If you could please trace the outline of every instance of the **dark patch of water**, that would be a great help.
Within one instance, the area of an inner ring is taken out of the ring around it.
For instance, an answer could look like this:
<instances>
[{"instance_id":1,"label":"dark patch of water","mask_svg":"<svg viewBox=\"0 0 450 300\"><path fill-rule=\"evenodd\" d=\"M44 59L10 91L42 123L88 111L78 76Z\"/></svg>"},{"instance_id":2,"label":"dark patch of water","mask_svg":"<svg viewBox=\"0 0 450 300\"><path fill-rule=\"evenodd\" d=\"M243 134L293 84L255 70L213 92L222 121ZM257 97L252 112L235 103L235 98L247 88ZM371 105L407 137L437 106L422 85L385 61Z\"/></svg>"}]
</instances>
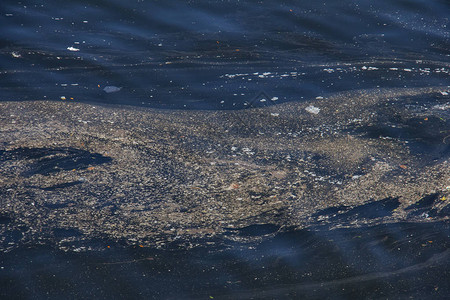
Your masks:
<instances>
[{"instance_id":1,"label":"dark patch of water","mask_svg":"<svg viewBox=\"0 0 450 300\"><path fill-rule=\"evenodd\" d=\"M427 158L427 162L434 160L442 161L450 156L450 120L448 117L448 111L445 107L450 102L450 96L437 93L426 97L422 96L410 97L403 97L399 99L393 99L391 103L386 103L373 108L377 113L377 120L373 124L366 126L356 126L350 130L358 134L364 134L370 138L382 138L395 139L401 141L406 142L412 154L420 157ZM401 114L407 108L419 116L405 115ZM439 113L431 114L426 113L430 110L440 111Z\"/></svg>"},{"instance_id":2,"label":"dark patch of water","mask_svg":"<svg viewBox=\"0 0 450 300\"><path fill-rule=\"evenodd\" d=\"M58 209L66 207L71 203L45 203L43 204L46 208L51 209Z\"/></svg>"},{"instance_id":3,"label":"dark patch of water","mask_svg":"<svg viewBox=\"0 0 450 300\"><path fill-rule=\"evenodd\" d=\"M57 238L64 238L76 236L80 236L83 234L79 230L62 228L55 228L54 230L53 228L53 233L56 239Z\"/></svg>"},{"instance_id":4,"label":"dark patch of water","mask_svg":"<svg viewBox=\"0 0 450 300\"><path fill-rule=\"evenodd\" d=\"M353 208L345 206L331 207L320 211L312 215L313 218L317 218L319 221L325 219L335 224L345 224L350 222L359 220L362 221L369 219L381 218L384 217L391 216L395 210L401 205L397 198L387 198L382 200L372 202L362 205Z\"/></svg>"},{"instance_id":5,"label":"dark patch of water","mask_svg":"<svg viewBox=\"0 0 450 300\"><path fill-rule=\"evenodd\" d=\"M436 200L438 200L439 196L438 192L434 194L428 195L423 198L414 204L411 205L406 208L407 210L414 209L427 209L431 207L432 207Z\"/></svg>"},{"instance_id":6,"label":"dark patch of water","mask_svg":"<svg viewBox=\"0 0 450 300\"><path fill-rule=\"evenodd\" d=\"M84 182L82 181L72 181L74 182L70 182L58 184L48 187L42 188L43 190L48 191L53 191L59 189L63 189L69 187L75 186Z\"/></svg>"},{"instance_id":7,"label":"dark patch of water","mask_svg":"<svg viewBox=\"0 0 450 300\"><path fill-rule=\"evenodd\" d=\"M241 228L237 228L235 229L231 228L227 228L227 230L238 233L238 235L243 236L261 236L269 234L276 233L280 228L281 227L273 224L253 224L255 225L251 225Z\"/></svg>"},{"instance_id":8,"label":"dark patch of water","mask_svg":"<svg viewBox=\"0 0 450 300\"><path fill-rule=\"evenodd\" d=\"M447 205L438 212L437 215L441 217L445 217L450 216L450 204L448 205Z\"/></svg>"},{"instance_id":9,"label":"dark patch of water","mask_svg":"<svg viewBox=\"0 0 450 300\"><path fill-rule=\"evenodd\" d=\"M1 214L0 215L0 224L7 224L11 222L11 218L5 215Z\"/></svg>"},{"instance_id":10,"label":"dark patch of water","mask_svg":"<svg viewBox=\"0 0 450 300\"><path fill-rule=\"evenodd\" d=\"M434 193L426 196L414 204L411 205L406 208L406 211L408 211L408 217L421 217L425 218L435 216L442 216L443 213L445 213L445 208L442 210L438 212L437 208L433 208L439 198L440 195L438 193Z\"/></svg>"},{"instance_id":11,"label":"dark patch of water","mask_svg":"<svg viewBox=\"0 0 450 300\"><path fill-rule=\"evenodd\" d=\"M98 165L110 162L111 158L102 155L97 153L91 153L85 150L63 147L57 148L19 148L12 150L0 150L0 161L19 160L25 159L30 161L27 166L27 170L22 173L23 176L31 176L36 174L47 175L64 170L81 169L85 169L92 165Z\"/></svg>"}]
</instances>

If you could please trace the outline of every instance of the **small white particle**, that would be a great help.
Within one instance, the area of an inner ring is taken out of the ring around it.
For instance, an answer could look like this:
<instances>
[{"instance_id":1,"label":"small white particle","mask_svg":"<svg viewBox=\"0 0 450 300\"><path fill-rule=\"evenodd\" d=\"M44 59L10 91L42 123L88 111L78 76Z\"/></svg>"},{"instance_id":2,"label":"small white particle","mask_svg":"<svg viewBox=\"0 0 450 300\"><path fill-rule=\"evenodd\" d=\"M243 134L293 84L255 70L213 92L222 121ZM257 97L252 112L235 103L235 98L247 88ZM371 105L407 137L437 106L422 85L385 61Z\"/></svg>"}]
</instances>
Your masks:
<instances>
[{"instance_id":1,"label":"small white particle","mask_svg":"<svg viewBox=\"0 0 450 300\"><path fill-rule=\"evenodd\" d=\"M80 49L73 47L67 47L67 50L77 52L75 51L80 51Z\"/></svg>"},{"instance_id":2,"label":"small white particle","mask_svg":"<svg viewBox=\"0 0 450 300\"><path fill-rule=\"evenodd\" d=\"M306 107L305 110L310 113L315 114L317 114L315 115L319 114L320 110L320 108L310 105L311 106Z\"/></svg>"}]
</instances>

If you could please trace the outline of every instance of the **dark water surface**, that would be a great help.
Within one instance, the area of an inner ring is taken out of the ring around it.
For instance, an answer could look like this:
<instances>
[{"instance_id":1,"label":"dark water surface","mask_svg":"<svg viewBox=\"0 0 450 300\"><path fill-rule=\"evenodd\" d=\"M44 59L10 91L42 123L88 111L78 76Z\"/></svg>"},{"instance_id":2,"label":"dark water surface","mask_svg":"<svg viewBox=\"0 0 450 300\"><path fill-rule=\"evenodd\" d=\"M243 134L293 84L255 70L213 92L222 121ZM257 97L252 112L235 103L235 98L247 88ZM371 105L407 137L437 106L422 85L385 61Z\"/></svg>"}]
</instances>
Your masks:
<instances>
[{"instance_id":1,"label":"dark water surface","mask_svg":"<svg viewBox=\"0 0 450 300\"><path fill-rule=\"evenodd\" d=\"M0 30L0 100L72 99L84 102L120 103L158 107L204 108L208 109L245 107L245 103L261 97L277 97L279 101L296 101L344 90L380 87L422 87L448 84L449 66L449 1L338 1L77 1L14 1L6 0L1 3ZM106 93L102 90L107 86L123 87L119 93Z\"/></svg>"},{"instance_id":2,"label":"dark water surface","mask_svg":"<svg viewBox=\"0 0 450 300\"><path fill-rule=\"evenodd\" d=\"M47 100L130 105L158 108L207 109L239 109L283 102L301 101L342 91L378 88L448 87L450 64L450 3L444 0L264 1L160 1L138 0L22 1L2 0L0 4L0 101ZM282 230L273 224L258 224L229 231L244 237L264 237L260 243L222 242L188 250L174 243L163 249L154 249L108 239L91 242L92 251L63 251L48 243L23 245L0 253L0 297L5 299L88 298L223 299L333 299L380 298L447 299L450 293L449 206L440 205L440 211L433 209L443 196L431 193L406 211L413 221L356 227L340 228L336 224L356 224L359 218L377 218L392 214L399 204L395 198L387 198L370 204L353 207L332 207L313 216L317 220L302 230ZM435 160L448 159L448 119L429 119L436 126L431 129L422 129L420 120L409 120L383 119L389 126L363 128L369 137L403 138L416 141L411 150ZM26 176L53 174L56 156L60 170L69 170L108 162L108 157L72 148L3 150L1 135L0 162L28 155L44 157ZM17 230L2 238L2 242L14 244L23 234ZM0 227L13 222L14 216L3 214L0 207ZM54 190L77 186L83 181L75 181L46 188ZM438 99L443 111L449 109L447 92ZM61 229L54 235L71 236L75 234ZM425 100L418 98L403 105L418 105ZM4 191L0 184L0 196L5 197L14 191ZM413 220L430 217L429 221L417 223ZM319 220L328 220L334 229L325 224Z\"/></svg>"},{"instance_id":3,"label":"dark water surface","mask_svg":"<svg viewBox=\"0 0 450 300\"><path fill-rule=\"evenodd\" d=\"M227 248L210 247L191 250L156 250L121 245L117 242L99 241L93 245L108 248L103 252L91 251L80 253L59 251L47 246L35 246L23 247L7 254L0 254L2 266L0 281L2 288L1 295L7 298L45 298L58 299L64 294L74 298L193 299L409 299L448 299L448 284L450 261L449 225L438 223L425 224L400 223L396 224L330 231L322 227L280 234L274 238L252 247L234 244Z\"/></svg>"}]
</instances>

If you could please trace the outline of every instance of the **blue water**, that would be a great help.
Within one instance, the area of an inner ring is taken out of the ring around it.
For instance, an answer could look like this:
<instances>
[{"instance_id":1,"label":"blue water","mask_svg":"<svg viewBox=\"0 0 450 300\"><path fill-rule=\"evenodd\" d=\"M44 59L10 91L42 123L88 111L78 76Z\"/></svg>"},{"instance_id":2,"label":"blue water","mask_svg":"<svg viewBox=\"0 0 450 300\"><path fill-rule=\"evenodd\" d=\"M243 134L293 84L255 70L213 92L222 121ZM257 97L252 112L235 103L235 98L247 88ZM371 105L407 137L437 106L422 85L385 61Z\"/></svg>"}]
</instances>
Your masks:
<instances>
[{"instance_id":1,"label":"blue water","mask_svg":"<svg viewBox=\"0 0 450 300\"><path fill-rule=\"evenodd\" d=\"M117 103L169 108L201 109L226 109L243 108L261 93L281 101L296 101L344 90L383 87L408 87L448 85L450 48L449 37L449 1L404 1L249 1L73 1L16 1L4 0L0 5L0 100L64 99L83 102ZM118 93L104 93L105 86L123 87Z\"/></svg>"},{"instance_id":2,"label":"blue water","mask_svg":"<svg viewBox=\"0 0 450 300\"><path fill-rule=\"evenodd\" d=\"M448 86L450 65L450 2L446 0L377 0L327 1L174 0L168 1L132 0L24 1L2 0L0 4L0 101L47 100L131 105L175 109L240 109L248 107L258 97L278 98L278 102L299 101L347 90L398 87ZM18 298L61 299L61 295L77 298L232 299L290 299L423 298L447 299L449 291L449 223L419 224L406 223L330 231L314 223L310 229L279 235L256 246L233 244L226 248L178 249L159 250L134 248L109 241L97 241L104 248L112 244L110 252L66 253L47 245L26 245L9 253L0 253L0 298ZM0 225L11 221L0 213ZM363 206L363 213L374 213Z\"/></svg>"}]
</instances>

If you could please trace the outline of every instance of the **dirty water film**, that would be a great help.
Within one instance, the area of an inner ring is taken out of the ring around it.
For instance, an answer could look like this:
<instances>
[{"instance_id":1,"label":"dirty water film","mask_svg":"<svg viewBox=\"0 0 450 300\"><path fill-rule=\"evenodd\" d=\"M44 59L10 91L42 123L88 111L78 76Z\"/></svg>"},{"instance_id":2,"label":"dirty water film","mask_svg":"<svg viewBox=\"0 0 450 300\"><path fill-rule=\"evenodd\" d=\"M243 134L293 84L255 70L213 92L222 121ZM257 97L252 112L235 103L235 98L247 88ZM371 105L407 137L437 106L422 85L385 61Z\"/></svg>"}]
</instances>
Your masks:
<instances>
[{"instance_id":1,"label":"dirty water film","mask_svg":"<svg viewBox=\"0 0 450 300\"><path fill-rule=\"evenodd\" d=\"M447 90L440 88L365 90L336 94L299 103L289 103L231 111L162 110L46 101L0 103L3 144L1 152L2 208L1 218L3 263L15 270L2 278L6 287L26 269L45 283L42 289L51 291L63 285L81 295L85 292L108 295L114 291L93 285L82 291L74 278L60 278L57 283L47 279L47 272L61 272L61 263L79 277L77 264L92 277L118 269L143 278L126 280L143 286L167 278L169 286L180 280L186 297L208 294L224 297L280 296L323 295L338 290L343 296L364 295L369 291L380 295L401 292L387 282L393 281L416 293L439 293L448 267L449 155L449 127ZM18 259L19 253L44 256L43 260L56 264L43 266L35 260L8 265ZM154 289L147 287L138 291L148 293L159 292L164 297L178 296L164 285ZM191 272L209 274L203 278L188 279ZM412 284L425 278L437 280L419 286ZM123 272L116 272L109 279L118 281ZM178 275L165 274L171 270Z\"/></svg>"}]
</instances>

